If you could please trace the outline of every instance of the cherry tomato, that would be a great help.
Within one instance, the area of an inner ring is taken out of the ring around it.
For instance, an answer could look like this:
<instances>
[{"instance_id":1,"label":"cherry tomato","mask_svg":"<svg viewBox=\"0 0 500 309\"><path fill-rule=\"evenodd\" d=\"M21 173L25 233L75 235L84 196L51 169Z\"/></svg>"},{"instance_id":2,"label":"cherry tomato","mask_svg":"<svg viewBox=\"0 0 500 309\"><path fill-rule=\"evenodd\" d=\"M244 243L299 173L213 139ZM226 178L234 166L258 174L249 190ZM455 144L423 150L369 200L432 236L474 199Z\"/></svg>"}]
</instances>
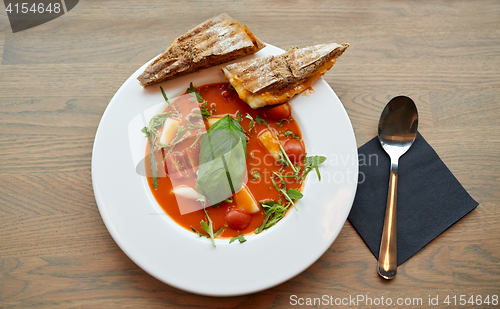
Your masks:
<instances>
[{"instance_id":1,"label":"cherry tomato","mask_svg":"<svg viewBox=\"0 0 500 309\"><path fill-rule=\"evenodd\" d=\"M282 119L290 117L291 114L291 110L288 102L281 104L268 109L265 113L268 117L274 120L278 121Z\"/></svg>"},{"instance_id":2,"label":"cherry tomato","mask_svg":"<svg viewBox=\"0 0 500 309\"><path fill-rule=\"evenodd\" d=\"M185 163L183 159L183 155L181 153L175 152L171 152L165 156L165 171L171 178L178 179L187 177L187 175Z\"/></svg>"},{"instance_id":3,"label":"cherry tomato","mask_svg":"<svg viewBox=\"0 0 500 309\"><path fill-rule=\"evenodd\" d=\"M299 140L295 139L291 139L284 143L283 148L290 159L292 163L294 163L303 160L303 159L305 155L305 150L303 144Z\"/></svg>"},{"instance_id":4,"label":"cherry tomato","mask_svg":"<svg viewBox=\"0 0 500 309\"><path fill-rule=\"evenodd\" d=\"M226 90L221 93L224 98L226 99L230 99L232 98L234 93L233 91Z\"/></svg>"},{"instance_id":5,"label":"cherry tomato","mask_svg":"<svg viewBox=\"0 0 500 309\"><path fill-rule=\"evenodd\" d=\"M227 212L225 218L229 227L235 230L242 230L246 228L250 223L251 217L251 215L243 213L239 211L232 209Z\"/></svg>"}]
</instances>

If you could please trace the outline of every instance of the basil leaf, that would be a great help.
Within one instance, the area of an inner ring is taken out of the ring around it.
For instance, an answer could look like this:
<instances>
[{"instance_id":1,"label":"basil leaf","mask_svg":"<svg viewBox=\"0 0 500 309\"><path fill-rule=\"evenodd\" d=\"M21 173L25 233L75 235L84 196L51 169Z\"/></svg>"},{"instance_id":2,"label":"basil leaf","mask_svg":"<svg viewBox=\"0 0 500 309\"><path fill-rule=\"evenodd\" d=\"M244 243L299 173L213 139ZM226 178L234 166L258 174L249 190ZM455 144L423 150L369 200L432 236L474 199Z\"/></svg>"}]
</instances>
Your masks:
<instances>
[{"instance_id":1,"label":"basil leaf","mask_svg":"<svg viewBox=\"0 0 500 309\"><path fill-rule=\"evenodd\" d=\"M220 157L216 159L199 165L197 180L197 186L196 191L205 197L207 199L205 206L209 206L218 204L232 195L232 192L225 166L223 161Z\"/></svg>"},{"instance_id":2,"label":"basil leaf","mask_svg":"<svg viewBox=\"0 0 500 309\"><path fill-rule=\"evenodd\" d=\"M246 168L246 140L241 125L228 114L214 124L203 137L200 142L199 167L197 181L197 191L208 199L206 206L215 205L225 200L240 189L242 184Z\"/></svg>"}]
</instances>

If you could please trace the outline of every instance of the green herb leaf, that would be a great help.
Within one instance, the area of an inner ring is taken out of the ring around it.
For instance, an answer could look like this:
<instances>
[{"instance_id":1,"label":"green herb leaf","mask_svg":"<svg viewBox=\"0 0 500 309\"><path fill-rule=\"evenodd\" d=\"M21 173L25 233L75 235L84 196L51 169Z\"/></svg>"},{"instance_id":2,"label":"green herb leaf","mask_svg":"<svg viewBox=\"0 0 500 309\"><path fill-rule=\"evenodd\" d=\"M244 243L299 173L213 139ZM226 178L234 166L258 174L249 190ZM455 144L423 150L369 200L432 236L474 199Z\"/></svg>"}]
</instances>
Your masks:
<instances>
[{"instance_id":1,"label":"green herb leaf","mask_svg":"<svg viewBox=\"0 0 500 309\"><path fill-rule=\"evenodd\" d=\"M214 235L214 237L216 237L222 233L226 227L227 226L224 226L220 228Z\"/></svg>"},{"instance_id":2,"label":"green herb leaf","mask_svg":"<svg viewBox=\"0 0 500 309\"><path fill-rule=\"evenodd\" d=\"M303 182L308 173L314 169L315 169L319 180L321 181L321 175L320 175L318 166L324 162L325 162L327 158L323 156L319 156L315 155L317 156L312 156L304 158L304 172L302 176L301 182Z\"/></svg>"},{"instance_id":3,"label":"green herb leaf","mask_svg":"<svg viewBox=\"0 0 500 309\"><path fill-rule=\"evenodd\" d=\"M242 115L240 111L239 110L237 116L237 120L240 124L241 123L242 117Z\"/></svg>"},{"instance_id":4,"label":"green herb leaf","mask_svg":"<svg viewBox=\"0 0 500 309\"><path fill-rule=\"evenodd\" d=\"M282 186L280 189L274 180L272 176L271 179L271 180L274 186L286 199L296 210L298 210L295 205L294 201L293 200L288 194L286 187L286 183L283 178L283 176L275 172L272 174L275 175L281 180L281 184ZM294 192L291 193L294 194Z\"/></svg>"},{"instance_id":5,"label":"green herb leaf","mask_svg":"<svg viewBox=\"0 0 500 309\"><path fill-rule=\"evenodd\" d=\"M230 242L229 242L230 244L237 240L241 243L245 242L246 240L242 234L239 235L235 237L231 238Z\"/></svg>"},{"instance_id":6,"label":"green herb leaf","mask_svg":"<svg viewBox=\"0 0 500 309\"><path fill-rule=\"evenodd\" d=\"M289 123L293 121L293 119L290 119L285 118L281 119L278 123L278 127L281 128L281 127L286 120L288 123Z\"/></svg>"},{"instance_id":7,"label":"green herb leaf","mask_svg":"<svg viewBox=\"0 0 500 309\"><path fill-rule=\"evenodd\" d=\"M290 136L293 138L298 139L300 139L300 137L296 135L292 132L288 130L284 132L283 131L283 136L287 137Z\"/></svg>"},{"instance_id":8,"label":"green herb leaf","mask_svg":"<svg viewBox=\"0 0 500 309\"><path fill-rule=\"evenodd\" d=\"M236 91L235 90L235 89L230 83L228 86L228 90Z\"/></svg>"},{"instance_id":9,"label":"green herb leaf","mask_svg":"<svg viewBox=\"0 0 500 309\"><path fill-rule=\"evenodd\" d=\"M218 231L216 236L215 234L214 236L213 229L213 223L206 210L207 209L204 209L207 219L209 223L208 224L203 220L200 221L200 224L203 230L210 236L213 246L216 247L215 242L214 240L217 235L220 234L221 230Z\"/></svg>"},{"instance_id":10,"label":"green herb leaf","mask_svg":"<svg viewBox=\"0 0 500 309\"><path fill-rule=\"evenodd\" d=\"M317 166L321 164L326 161L327 158L323 156L319 156L317 155L315 156L310 156L305 158L304 161L305 167L307 168L311 166Z\"/></svg>"},{"instance_id":11,"label":"green herb leaf","mask_svg":"<svg viewBox=\"0 0 500 309\"><path fill-rule=\"evenodd\" d=\"M294 200L298 200L302 198L303 196L303 194L297 190L295 189L290 189L286 191L288 192L287 193L290 198Z\"/></svg>"},{"instance_id":12,"label":"green herb leaf","mask_svg":"<svg viewBox=\"0 0 500 309\"><path fill-rule=\"evenodd\" d=\"M151 136L149 137L150 141L151 150L149 155L151 164L152 175L153 179L153 185L156 190L158 187L158 178L157 167L156 156L154 150L154 140Z\"/></svg>"},{"instance_id":13,"label":"green herb leaf","mask_svg":"<svg viewBox=\"0 0 500 309\"><path fill-rule=\"evenodd\" d=\"M198 236L203 237L207 237L207 235L205 235L196 230L195 228L191 226L191 230L193 230Z\"/></svg>"},{"instance_id":14,"label":"green herb leaf","mask_svg":"<svg viewBox=\"0 0 500 309\"><path fill-rule=\"evenodd\" d=\"M245 118L250 119L250 122L248 127L251 131L253 129L254 125L254 120L252 116L248 113L247 113L245 117Z\"/></svg>"},{"instance_id":15,"label":"green herb leaf","mask_svg":"<svg viewBox=\"0 0 500 309\"><path fill-rule=\"evenodd\" d=\"M202 138L200 144L199 167L197 179L197 191L208 199L208 206L217 204L223 201L239 190L241 187L246 168L246 139L240 124L227 114L213 125Z\"/></svg>"},{"instance_id":16,"label":"green herb leaf","mask_svg":"<svg viewBox=\"0 0 500 309\"><path fill-rule=\"evenodd\" d=\"M161 92L167 104L170 105L169 99L168 98L162 87L160 85Z\"/></svg>"},{"instance_id":17,"label":"green herb leaf","mask_svg":"<svg viewBox=\"0 0 500 309\"><path fill-rule=\"evenodd\" d=\"M207 103L205 102L202 104L201 104L200 108L201 114L203 118L204 119L208 119L211 115L211 114L208 109L207 107Z\"/></svg>"},{"instance_id":18,"label":"green herb leaf","mask_svg":"<svg viewBox=\"0 0 500 309\"><path fill-rule=\"evenodd\" d=\"M257 115L255 120L259 125L263 122L266 126L269 126L267 122L259 115Z\"/></svg>"},{"instance_id":19,"label":"green herb leaf","mask_svg":"<svg viewBox=\"0 0 500 309\"><path fill-rule=\"evenodd\" d=\"M276 204L277 203L273 200L269 200L271 201L267 201L260 204L265 208L274 207Z\"/></svg>"},{"instance_id":20,"label":"green herb leaf","mask_svg":"<svg viewBox=\"0 0 500 309\"><path fill-rule=\"evenodd\" d=\"M281 203L277 203L271 200L272 201L267 201L261 204L264 209L266 216L262 224L262 225L258 228L253 231L257 234L271 227L284 217L288 208L292 204L289 204L286 206L281 205Z\"/></svg>"},{"instance_id":21,"label":"green herb leaf","mask_svg":"<svg viewBox=\"0 0 500 309\"><path fill-rule=\"evenodd\" d=\"M165 101L169 107L171 107L177 115L180 115L180 111L173 106L170 102L163 88L160 85L161 92L163 96Z\"/></svg>"},{"instance_id":22,"label":"green herb leaf","mask_svg":"<svg viewBox=\"0 0 500 309\"><path fill-rule=\"evenodd\" d=\"M196 101L200 103L204 102L203 98L201 96L200 92L194 88L193 84L191 81L190 86L187 90L188 94L193 98L189 99L192 101Z\"/></svg>"},{"instance_id":23,"label":"green herb leaf","mask_svg":"<svg viewBox=\"0 0 500 309\"><path fill-rule=\"evenodd\" d=\"M292 163L282 146L280 142L280 147L282 158L286 161L287 165L291 167L294 173L297 173L297 169L296 168Z\"/></svg>"},{"instance_id":24,"label":"green herb leaf","mask_svg":"<svg viewBox=\"0 0 500 309\"><path fill-rule=\"evenodd\" d=\"M252 173L252 179L255 180L259 179L261 176L261 174L259 172L255 171Z\"/></svg>"},{"instance_id":25,"label":"green herb leaf","mask_svg":"<svg viewBox=\"0 0 500 309\"><path fill-rule=\"evenodd\" d=\"M147 136L145 137L150 137L150 133L147 127L143 127L141 130L141 132L142 132Z\"/></svg>"}]
</instances>

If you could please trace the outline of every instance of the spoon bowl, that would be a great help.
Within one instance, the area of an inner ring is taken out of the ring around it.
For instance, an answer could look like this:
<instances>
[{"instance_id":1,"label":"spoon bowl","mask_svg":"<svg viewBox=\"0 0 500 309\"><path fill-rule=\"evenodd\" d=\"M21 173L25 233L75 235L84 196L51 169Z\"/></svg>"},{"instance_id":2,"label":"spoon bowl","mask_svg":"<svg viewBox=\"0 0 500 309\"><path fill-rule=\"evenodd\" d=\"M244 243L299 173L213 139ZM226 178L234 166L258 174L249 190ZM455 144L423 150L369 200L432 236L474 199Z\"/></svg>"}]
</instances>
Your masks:
<instances>
[{"instance_id":1,"label":"spoon bowl","mask_svg":"<svg viewBox=\"0 0 500 309\"><path fill-rule=\"evenodd\" d=\"M378 264L378 272L381 277L385 279L390 279L394 278L397 272L397 218L396 214L397 198L398 163L401 156L406 153L413 143L417 135L418 119L418 114L416 106L411 98L404 96L399 96L390 100L384 109L379 120L378 133L378 138L384 150L389 156L391 160L390 178L386 210L383 231L380 248Z\"/></svg>"}]
</instances>

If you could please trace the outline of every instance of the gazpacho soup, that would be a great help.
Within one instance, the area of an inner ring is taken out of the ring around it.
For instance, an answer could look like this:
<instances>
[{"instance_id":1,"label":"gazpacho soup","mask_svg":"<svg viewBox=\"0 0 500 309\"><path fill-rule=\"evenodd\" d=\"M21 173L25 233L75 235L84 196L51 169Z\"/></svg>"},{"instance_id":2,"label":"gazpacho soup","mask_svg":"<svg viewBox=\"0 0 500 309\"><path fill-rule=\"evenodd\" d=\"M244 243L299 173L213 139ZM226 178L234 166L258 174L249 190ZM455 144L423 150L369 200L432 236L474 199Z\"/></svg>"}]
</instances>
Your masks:
<instances>
[{"instance_id":1,"label":"gazpacho soup","mask_svg":"<svg viewBox=\"0 0 500 309\"><path fill-rule=\"evenodd\" d=\"M299 126L292 116L289 103L253 109L240 99L229 83L216 83L195 87L191 84L184 95L170 101L161 89L167 105L166 109L152 118L148 127L142 128L148 139L145 163L148 183L154 197L162 208L176 223L201 237L210 238L215 247L214 238L228 238L230 242L236 241L245 242L245 236L260 233L273 226L292 208L297 209L295 204L302 196L302 187L307 174L314 169L320 178L318 166L327 159L321 156L306 156L306 150Z\"/></svg>"}]
</instances>

